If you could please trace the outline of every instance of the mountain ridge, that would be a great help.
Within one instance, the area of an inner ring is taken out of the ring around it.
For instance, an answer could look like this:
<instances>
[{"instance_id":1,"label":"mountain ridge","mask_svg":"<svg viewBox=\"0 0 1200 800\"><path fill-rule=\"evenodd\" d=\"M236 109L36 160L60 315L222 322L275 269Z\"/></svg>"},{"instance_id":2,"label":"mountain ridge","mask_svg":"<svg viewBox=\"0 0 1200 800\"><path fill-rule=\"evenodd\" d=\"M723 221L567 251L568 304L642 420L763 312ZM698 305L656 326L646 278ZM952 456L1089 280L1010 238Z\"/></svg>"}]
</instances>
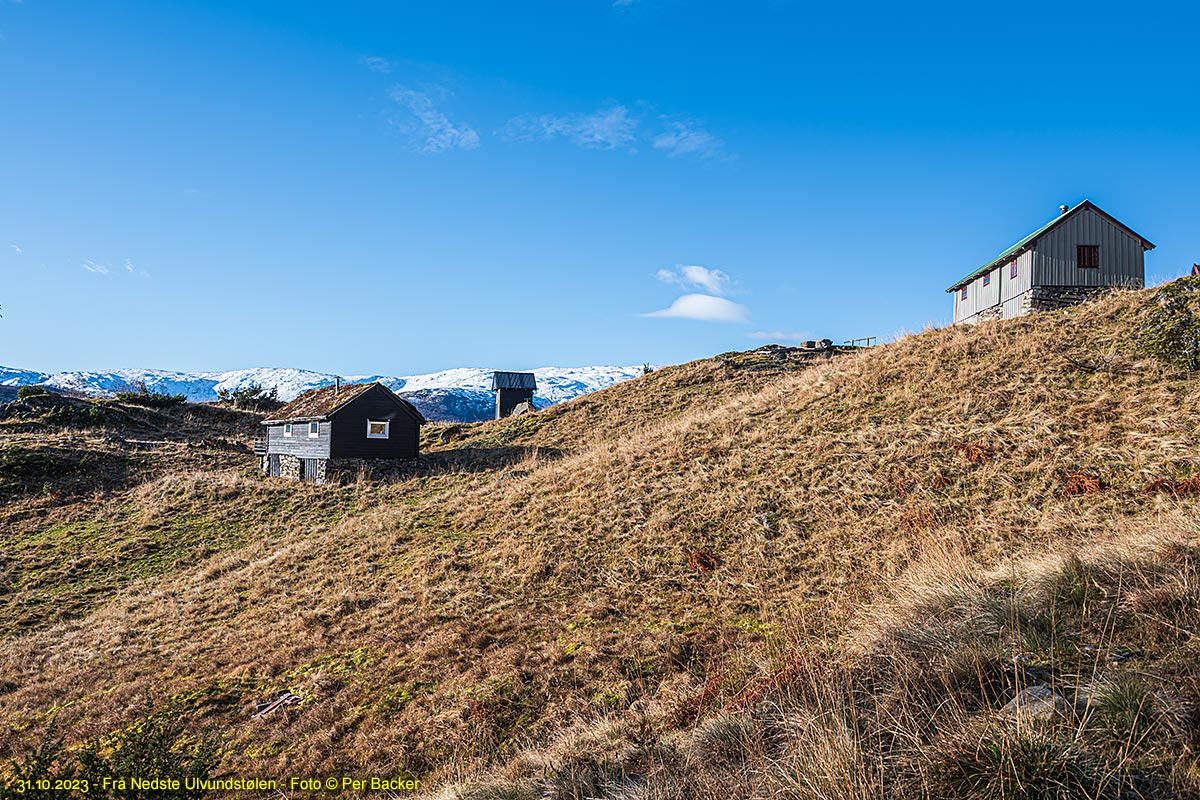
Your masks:
<instances>
[{"instance_id":1,"label":"mountain ridge","mask_svg":"<svg viewBox=\"0 0 1200 800\"><path fill-rule=\"evenodd\" d=\"M493 417L494 398L490 388L491 369L466 367L408 376L365 375L343 376L295 368L263 367L224 371L180 371L130 368L105 371L71 371L50 373L0 366L0 388L34 385L91 397L111 397L119 392L144 390L155 393L183 394L189 402L214 402L219 391L244 389L254 385L276 390L280 400L290 401L305 391L330 385L339 377L346 383L379 381L411 402L430 420L449 422L476 422ZM644 370L642 366L551 367L533 369L539 384L533 402L541 409L641 375Z\"/></svg>"}]
</instances>

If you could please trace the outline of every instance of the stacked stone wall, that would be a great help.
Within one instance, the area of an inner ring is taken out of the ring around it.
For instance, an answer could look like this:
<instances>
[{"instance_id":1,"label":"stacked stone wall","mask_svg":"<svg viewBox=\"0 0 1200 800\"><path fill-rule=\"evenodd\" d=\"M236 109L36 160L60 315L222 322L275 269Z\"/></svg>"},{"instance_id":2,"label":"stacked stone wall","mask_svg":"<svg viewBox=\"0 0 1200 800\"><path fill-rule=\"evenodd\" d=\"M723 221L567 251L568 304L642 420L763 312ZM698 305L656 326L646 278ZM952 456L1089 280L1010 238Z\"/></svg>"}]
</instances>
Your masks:
<instances>
[{"instance_id":1,"label":"stacked stone wall","mask_svg":"<svg viewBox=\"0 0 1200 800\"><path fill-rule=\"evenodd\" d=\"M341 459L330 459L326 464L325 476L328 481L343 484L353 482L363 478L373 478L393 476L411 470L416 460L345 458Z\"/></svg>"},{"instance_id":2,"label":"stacked stone wall","mask_svg":"<svg viewBox=\"0 0 1200 800\"><path fill-rule=\"evenodd\" d=\"M286 454L279 454L279 467L280 477L296 480L300 480L300 460L297 456Z\"/></svg>"},{"instance_id":3,"label":"stacked stone wall","mask_svg":"<svg viewBox=\"0 0 1200 800\"><path fill-rule=\"evenodd\" d=\"M1033 288L1030 293L1030 309L1034 311L1054 310L1080 304L1096 298L1111 290L1107 287L1062 287L1045 286Z\"/></svg>"},{"instance_id":4,"label":"stacked stone wall","mask_svg":"<svg viewBox=\"0 0 1200 800\"><path fill-rule=\"evenodd\" d=\"M312 483L322 484L327 482L342 484L350 483L363 478L378 478L394 476L411 471L417 460L348 458L346 459L323 459L309 460L316 465L306 477ZM300 480L301 459L295 455L279 454L279 477L295 480ZM264 475L269 475L269 456L261 459L260 467Z\"/></svg>"},{"instance_id":5,"label":"stacked stone wall","mask_svg":"<svg viewBox=\"0 0 1200 800\"><path fill-rule=\"evenodd\" d=\"M975 320L978 322L1001 319L1003 310L1002 305L997 304L980 311L975 315Z\"/></svg>"}]
</instances>

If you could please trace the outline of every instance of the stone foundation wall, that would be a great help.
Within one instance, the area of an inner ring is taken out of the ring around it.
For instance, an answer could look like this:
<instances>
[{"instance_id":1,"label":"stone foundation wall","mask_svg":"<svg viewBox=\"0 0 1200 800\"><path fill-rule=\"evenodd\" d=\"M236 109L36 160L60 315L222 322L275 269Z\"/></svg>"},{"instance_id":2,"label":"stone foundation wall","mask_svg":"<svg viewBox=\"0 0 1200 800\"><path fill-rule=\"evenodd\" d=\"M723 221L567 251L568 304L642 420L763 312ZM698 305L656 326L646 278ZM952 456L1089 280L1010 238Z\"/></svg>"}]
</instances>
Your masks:
<instances>
[{"instance_id":1,"label":"stone foundation wall","mask_svg":"<svg viewBox=\"0 0 1200 800\"><path fill-rule=\"evenodd\" d=\"M411 470L417 460L344 458L346 459L329 459L325 468L325 479L330 482L342 484L353 482L363 478L376 478L392 476Z\"/></svg>"},{"instance_id":2,"label":"stone foundation wall","mask_svg":"<svg viewBox=\"0 0 1200 800\"><path fill-rule=\"evenodd\" d=\"M280 477L296 480L300 479L300 459L296 456L284 454L279 454L279 467Z\"/></svg>"},{"instance_id":3,"label":"stone foundation wall","mask_svg":"<svg viewBox=\"0 0 1200 800\"><path fill-rule=\"evenodd\" d=\"M1059 309L1077 305L1102 296L1115 287L1096 287L1042 286L1026 291L1019 296L1017 315L1025 315L1033 312ZM959 323L974 324L985 321L1004 318L1005 304L997 304L980 311ZM1011 306L1012 300L1007 301Z\"/></svg>"},{"instance_id":4,"label":"stone foundation wall","mask_svg":"<svg viewBox=\"0 0 1200 800\"><path fill-rule=\"evenodd\" d=\"M1023 293L1020 297L1020 307L1019 314L1022 316L1027 315L1032 312L1032 289Z\"/></svg>"},{"instance_id":5,"label":"stone foundation wall","mask_svg":"<svg viewBox=\"0 0 1200 800\"><path fill-rule=\"evenodd\" d=\"M1110 291L1109 287L1043 287L1034 287L1029 294L1029 310L1034 311L1053 310L1080 304L1101 296Z\"/></svg>"},{"instance_id":6,"label":"stone foundation wall","mask_svg":"<svg viewBox=\"0 0 1200 800\"><path fill-rule=\"evenodd\" d=\"M989 307L977 312L969 317L962 319L955 323L957 325L974 325L982 322L1001 319L1003 314L1003 306L999 304Z\"/></svg>"},{"instance_id":7,"label":"stone foundation wall","mask_svg":"<svg viewBox=\"0 0 1200 800\"><path fill-rule=\"evenodd\" d=\"M308 459L309 473L304 476L309 482L320 484L328 482L342 484L353 482L363 478L379 478L392 476L411 471L417 460L410 461L394 459L370 459L352 458L350 459ZM299 481L301 472L301 458L293 455L279 454L279 477ZM270 456L263 456L260 460L260 469L263 475L269 475L270 463Z\"/></svg>"},{"instance_id":8,"label":"stone foundation wall","mask_svg":"<svg viewBox=\"0 0 1200 800\"><path fill-rule=\"evenodd\" d=\"M991 320L997 320L1002 318L1003 307L1000 303L979 311L975 316L975 321L979 322Z\"/></svg>"}]
</instances>

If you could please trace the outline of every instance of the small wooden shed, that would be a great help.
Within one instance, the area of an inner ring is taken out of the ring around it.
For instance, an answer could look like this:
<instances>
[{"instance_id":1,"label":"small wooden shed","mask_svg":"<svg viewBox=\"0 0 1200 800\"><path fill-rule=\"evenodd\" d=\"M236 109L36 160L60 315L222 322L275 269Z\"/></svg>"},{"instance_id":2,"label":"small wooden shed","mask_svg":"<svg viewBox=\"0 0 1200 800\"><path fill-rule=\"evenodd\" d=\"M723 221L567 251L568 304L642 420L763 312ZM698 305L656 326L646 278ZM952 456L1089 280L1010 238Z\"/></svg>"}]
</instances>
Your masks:
<instances>
[{"instance_id":1,"label":"small wooden shed","mask_svg":"<svg viewBox=\"0 0 1200 800\"><path fill-rule=\"evenodd\" d=\"M256 446L263 474L320 483L353 475L362 470L394 465L399 461L416 459L419 455L420 426L426 421L416 408L380 383L342 384L306 391L263 422L266 434Z\"/></svg>"},{"instance_id":2,"label":"small wooden shed","mask_svg":"<svg viewBox=\"0 0 1200 800\"><path fill-rule=\"evenodd\" d=\"M954 324L971 324L990 319L1011 318L1039 310L1058 308L1082 302L1109 287L1120 286L1143 287L1145 277L1144 254L1155 247L1152 243L1089 201L1085 200L1073 208L1061 205L1059 215L947 289L952 294Z\"/></svg>"},{"instance_id":3,"label":"small wooden shed","mask_svg":"<svg viewBox=\"0 0 1200 800\"><path fill-rule=\"evenodd\" d=\"M515 406L523 402L532 402L533 396L536 389L536 378L534 373L495 371L493 375L492 388L496 395L496 419L510 416Z\"/></svg>"}]
</instances>

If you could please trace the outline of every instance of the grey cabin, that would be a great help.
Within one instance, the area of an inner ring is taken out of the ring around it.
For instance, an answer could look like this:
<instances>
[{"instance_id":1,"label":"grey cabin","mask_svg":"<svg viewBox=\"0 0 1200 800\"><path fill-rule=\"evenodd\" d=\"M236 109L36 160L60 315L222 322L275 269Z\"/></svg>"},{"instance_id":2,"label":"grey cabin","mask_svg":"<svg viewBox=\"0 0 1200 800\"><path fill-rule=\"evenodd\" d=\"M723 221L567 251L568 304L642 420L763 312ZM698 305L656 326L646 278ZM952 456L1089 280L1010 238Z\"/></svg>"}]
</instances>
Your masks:
<instances>
[{"instance_id":1,"label":"grey cabin","mask_svg":"<svg viewBox=\"0 0 1200 800\"><path fill-rule=\"evenodd\" d=\"M314 483L347 479L362 470L396 465L399 461L419 458L420 427L426 421L416 408L380 383L344 384L340 383L303 393L263 422L266 435L255 442L263 475L291 478Z\"/></svg>"},{"instance_id":2,"label":"grey cabin","mask_svg":"<svg viewBox=\"0 0 1200 800\"><path fill-rule=\"evenodd\" d=\"M1143 287L1145 279L1144 254L1155 245L1086 199L1072 209L1061 205L1059 216L948 288L953 297L953 324L971 324L985 320L1016 317L1036 311L1063 307L1085 301L1107 287L1122 286Z\"/></svg>"},{"instance_id":3,"label":"grey cabin","mask_svg":"<svg viewBox=\"0 0 1200 800\"><path fill-rule=\"evenodd\" d=\"M496 396L496 419L510 416L516 406L523 402L528 402L532 404L533 395L536 389L536 379L534 373L511 372L495 371L493 375L492 388Z\"/></svg>"}]
</instances>

